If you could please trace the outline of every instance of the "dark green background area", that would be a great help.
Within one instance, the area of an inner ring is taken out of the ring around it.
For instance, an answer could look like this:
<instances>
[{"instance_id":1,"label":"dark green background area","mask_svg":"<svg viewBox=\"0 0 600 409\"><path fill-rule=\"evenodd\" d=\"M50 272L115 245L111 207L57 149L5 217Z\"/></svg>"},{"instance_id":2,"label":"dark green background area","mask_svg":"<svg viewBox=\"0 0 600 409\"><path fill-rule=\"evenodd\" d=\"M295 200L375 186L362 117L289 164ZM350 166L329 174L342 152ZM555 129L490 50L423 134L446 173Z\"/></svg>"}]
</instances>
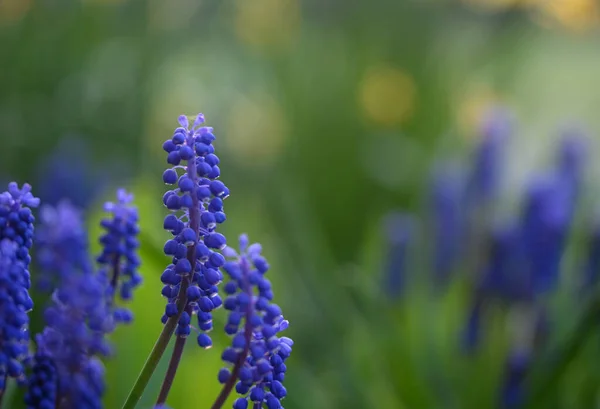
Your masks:
<instances>
[{"instance_id":1,"label":"dark green background area","mask_svg":"<svg viewBox=\"0 0 600 409\"><path fill-rule=\"evenodd\" d=\"M410 263L409 288L400 300L389 300L382 286L387 245L381 220L392 210L425 215L431 168L442 158L465 164L471 159L470 149L477 140L477 115L495 103L511 108L519 122L506 166L507 186L500 212L510 212L524 179L547 162L561 125L574 122L589 127L593 154L600 122L600 52L597 28L575 31L549 20L540 25L540 13L515 6L488 11L470 8L457 1L392 1L291 0L47 1L0 0L0 180L37 181L40 167L66 137L84 144L87 150L83 168L102 178L102 189L88 211L91 240L96 246L101 203L119 185L135 192L143 232L141 252L145 282L131 305L137 321L114 335L117 355L107 363L107 408L119 408L161 329L160 318L164 305L159 277L168 261L161 249L167 235L162 230L165 156L160 146L176 126L177 115L203 112L216 133L222 178L232 192L225 205L228 218L223 230L231 244L242 231L263 245L278 303L291 323L288 333L296 342L288 367L286 408L475 409L497 408L498 388L508 342L505 313L494 310L484 323L487 333L482 350L470 358L460 353L459 334L470 301L467 284L458 279L443 294L422 291L419 283L431 275L425 263ZM215 377L221 365L220 352L229 340L216 330L213 349L203 351L190 341L168 403L175 409L208 408L220 388ZM594 408L598 401L600 343L594 330L539 408ZM565 335L581 306L571 297L577 278L577 241L565 256L564 285L553 304L560 335ZM596 160L590 160L581 220L594 213L598 189ZM411 257L427 261L430 237L425 230ZM162 375L156 374L139 408L151 408ZM42 302L38 302L33 327L39 329ZM223 326L223 310L215 318L217 329ZM389 73L370 83L370 74ZM403 102L411 107L403 116ZM19 408L16 397L10 408Z\"/></svg>"}]
</instances>

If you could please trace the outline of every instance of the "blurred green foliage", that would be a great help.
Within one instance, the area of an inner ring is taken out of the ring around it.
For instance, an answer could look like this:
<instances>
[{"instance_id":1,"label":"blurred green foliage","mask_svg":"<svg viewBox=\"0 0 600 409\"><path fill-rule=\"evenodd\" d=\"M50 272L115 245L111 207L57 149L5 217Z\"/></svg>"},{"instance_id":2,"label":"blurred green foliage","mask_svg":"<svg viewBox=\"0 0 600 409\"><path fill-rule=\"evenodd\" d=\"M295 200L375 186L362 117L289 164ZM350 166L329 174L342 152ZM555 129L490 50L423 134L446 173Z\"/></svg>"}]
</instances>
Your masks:
<instances>
[{"instance_id":1,"label":"blurred green foliage","mask_svg":"<svg viewBox=\"0 0 600 409\"><path fill-rule=\"evenodd\" d=\"M141 213L144 285L134 299L135 324L116 333L117 357L108 363L107 408L119 408L159 333L162 308L159 276L167 261L161 252L163 242L160 174L165 162L160 143L169 136L178 114L204 112L210 125L215 126L223 177L233 193L226 203L228 218L225 231L231 242L243 231L262 244L272 265L276 298L291 322L290 333L296 344L289 366L287 409L302 408L421 408L478 409L495 407L507 343L502 312L489 319L485 349L470 359L459 352L458 331L466 315L468 287L457 281L444 295L433 295L415 286L401 301L386 300L380 287L384 248L380 219L392 209L421 212L431 161L442 156L464 160L463 149L470 144L478 114L492 103L508 103L525 122L511 160L512 184L544 160L558 121L576 119L598 129L600 119L597 115L600 56L595 35L536 25L516 0L489 13L450 1L230 0L226 1L162 0L65 1L0 0L0 171L3 177L35 182L37 167L61 139L74 134L88 144L96 165L107 172L124 163L115 181L132 187ZM176 409L207 407L219 389L216 379L225 335L216 335L216 347L206 352L190 344L168 402ZM598 407L598 334L593 335L540 407L572 409ZM157 372L139 408L150 408L162 376ZM576 308L564 302L561 318L565 335ZM91 240L97 237L97 208L90 212Z\"/></svg>"}]
</instances>

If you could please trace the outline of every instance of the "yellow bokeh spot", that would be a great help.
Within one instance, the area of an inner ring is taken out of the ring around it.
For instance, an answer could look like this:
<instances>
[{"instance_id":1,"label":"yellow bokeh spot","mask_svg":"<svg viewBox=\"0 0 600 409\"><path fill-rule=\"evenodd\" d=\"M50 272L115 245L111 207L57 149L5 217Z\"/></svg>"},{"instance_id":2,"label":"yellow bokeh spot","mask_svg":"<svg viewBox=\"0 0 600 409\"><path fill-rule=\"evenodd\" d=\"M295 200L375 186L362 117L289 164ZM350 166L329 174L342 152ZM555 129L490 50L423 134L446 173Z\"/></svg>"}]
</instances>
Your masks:
<instances>
[{"instance_id":1,"label":"yellow bokeh spot","mask_svg":"<svg viewBox=\"0 0 600 409\"><path fill-rule=\"evenodd\" d=\"M539 8L543 17L556 22L569 29L576 30L588 30L592 28L597 27L600 22L600 6L597 0L550 0L552 1L539 2Z\"/></svg>"},{"instance_id":2,"label":"yellow bokeh spot","mask_svg":"<svg viewBox=\"0 0 600 409\"><path fill-rule=\"evenodd\" d=\"M278 156L283 148L288 128L285 115L275 99L265 94L257 94L255 95L240 95L233 103L229 111L224 139L227 149L245 166L263 166L272 163Z\"/></svg>"},{"instance_id":3,"label":"yellow bokeh spot","mask_svg":"<svg viewBox=\"0 0 600 409\"><path fill-rule=\"evenodd\" d=\"M0 0L0 24L6 24L15 23L21 20L27 13L30 9L32 5L32 0Z\"/></svg>"},{"instance_id":4,"label":"yellow bokeh spot","mask_svg":"<svg viewBox=\"0 0 600 409\"><path fill-rule=\"evenodd\" d=\"M469 138L474 138L478 136L482 119L489 110L498 104L499 99L492 89L485 85L476 85L471 87L466 94L459 98L456 113L456 122L460 135Z\"/></svg>"},{"instance_id":5,"label":"yellow bokeh spot","mask_svg":"<svg viewBox=\"0 0 600 409\"><path fill-rule=\"evenodd\" d=\"M235 10L235 31L240 41L249 45L265 49L265 50L288 45L298 32L301 18L299 0L237 0Z\"/></svg>"},{"instance_id":6,"label":"yellow bokeh spot","mask_svg":"<svg viewBox=\"0 0 600 409\"><path fill-rule=\"evenodd\" d=\"M390 126L403 123L412 116L414 108L416 93L416 86L411 76L401 69L385 65L369 68L363 78L360 84L359 95L359 101L363 111L367 118L377 123Z\"/></svg>"},{"instance_id":7,"label":"yellow bokeh spot","mask_svg":"<svg viewBox=\"0 0 600 409\"><path fill-rule=\"evenodd\" d=\"M531 2L527 0L462 0L465 4L471 7L493 12L498 12L507 9L519 6L523 6L525 2L526 3Z\"/></svg>"}]
</instances>

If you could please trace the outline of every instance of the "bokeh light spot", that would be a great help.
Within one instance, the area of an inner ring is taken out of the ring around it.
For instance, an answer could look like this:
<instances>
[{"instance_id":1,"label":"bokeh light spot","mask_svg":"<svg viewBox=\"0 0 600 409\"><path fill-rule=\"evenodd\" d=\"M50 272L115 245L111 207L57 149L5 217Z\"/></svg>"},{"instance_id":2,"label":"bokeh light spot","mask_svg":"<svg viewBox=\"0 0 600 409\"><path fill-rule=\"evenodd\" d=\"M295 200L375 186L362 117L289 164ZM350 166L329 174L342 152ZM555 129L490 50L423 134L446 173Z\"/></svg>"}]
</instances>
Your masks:
<instances>
[{"instance_id":1,"label":"bokeh light spot","mask_svg":"<svg viewBox=\"0 0 600 409\"><path fill-rule=\"evenodd\" d=\"M242 43L260 48L265 51L271 51L289 45L290 41L295 37L299 29L301 19L300 12L300 8L298 0L237 0L235 12L235 31L239 39Z\"/></svg>"},{"instance_id":2,"label":"bokeh light spot","mask_svg":"<svg viewBox=\"0 0 600 409\"><path fill-rule=\"evenodd\" d=\"M30 9L32 5L32 0L2 0L0 3L0 25L6 24L10 24L15 23L21 20L27 13Z\"/></svg>"},{"instance_id":3,"label":"bokeh light spot","mask_svg":"<svg viewBox=\"0 0 600 409\"><path fill-rule=\"evenodd\" d=\"M365 115L371 120L379 124L391 126L402 123L409 119L413 113L416 94L416 86L411 76L401 69L391 66L383 65L372 67L368 69L360 84L359 96L360 104Z\"/></svg>"},{"instance_id":4,"label":"bokeh light spot","mask_svg":"<svg viewBox=\"0 0 600 409\"><path fill-rule=\"evenodd\" d=\"M266 94L255 94L245 95L241 94L232 104L225 127L224 138L228 151L244 166L253 166L258 167L268 165L276 159L283 149L288 127L285 115L275 99Z\"/></svg>"}]
</instances>

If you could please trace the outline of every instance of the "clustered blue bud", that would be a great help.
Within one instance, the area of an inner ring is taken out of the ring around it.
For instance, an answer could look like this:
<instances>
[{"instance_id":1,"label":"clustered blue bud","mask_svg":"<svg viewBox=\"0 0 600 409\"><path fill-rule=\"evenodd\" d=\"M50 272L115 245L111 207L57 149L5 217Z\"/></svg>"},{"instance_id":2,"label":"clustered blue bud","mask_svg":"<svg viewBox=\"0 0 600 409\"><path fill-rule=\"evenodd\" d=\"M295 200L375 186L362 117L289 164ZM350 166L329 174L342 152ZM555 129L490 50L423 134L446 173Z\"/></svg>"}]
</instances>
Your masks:
<instances>
[{"instance_id":1,"label":"clustered blue bud","mask_svg":"<svg viewBox=\"0 0 600 409\"><path fill-rule=\"evenodd\" d=\"M104 203L104 210L111 215L101 221L101 225L105 232L100 238L100 242L103 246L101 254L97 257L97 261L100 266L100 274L105 276L109 283L108 301L112 304L113 299L117 291L123 301L130 301L135 288L141 284L142 277L138 270L140 263L140 259L138 255L139 242L137 238L139 232L137 208L131 204L133 200L133 195L128 193L125 189L118 189L116 203L108 202ZM114 319L120 322L130 322L133 317L131 312L124 308L113 308Z\"/></svg>"},{"instance_id":2,"label":"clustered blue bud","mask_svg":"<svg viewBox=\"0 0 600 409\"><path fill-rule=\"evenodd\" d=\"M61 287L56 290L52 298L52 305L45 310L44 315L46 326L42 334L38 335L38 356L35 361L50 359L55 365L58 375L57 397L58 409L102 409L102 397L105 391L104 380L104 367L100 358L109 356L112 348L105 336L114 330L114 320L106 299L106 289L108 284L100 274L71 276L62 283Z\"/></svg>"},{"instance_id":3,"label":"clustered blue bud","mask_svg":"<svg viewBox=\"0 0 600 409\"><path fill-rule=\"evenodd\" d=\"M229 311L225 332L232 337L232 344L222 352L223 362L233 365L233 369L223 368L218 375L218 380L224 384L236 382L235 389L242 397L237 399L234 404L234 409L244 409L248 407L248 402L253 402L256 408L264 405L269 409L282 408L280 401L286 396L286 390L283 385L286 369L285 361L291 354L293 342L290 338L277 336L290 325L284 318L280 307L272 303L273 293L269 280L264 276L270 266L261 254L261 247L258 243L250 245L246 235L241 235L239 241L239 255L231 248L226 248L225 255L236 260L228 261L223 268L230 279L223 288L228 295L224 302L224 307Z\"/></svg>"},{"instance_id":4,"label":"clustered blue bud","mask_svg":"<svg viewBox=\"0 0 600 409\"><path fill-rule=\"evenodd\" d=\"M168 300L162 320L164 324L170 317L179 316L176 334L181 337L187 337L191 331L191 320L193 315L197 313L199 334L198 343L201 347L208 348L213 344L206 332L212 329L212 311L222 305L217 285L224 279L219 269L225 262L225 258L217 251L226 247L226 238L216 231L217 226L227 220L223 208L223 200L229 196L229 189L218 179L220 175L219 158L215 155L213 144L215 138L212 127L201 126L204 122L204 116L198 113L191 128L186 116L179 116L179 125L172 137L163 143L163 148L167 153L167 162L172 166L163 173L164 184L178 186L163 195L163 204L172 212L164 218L164 228L174 236L164 244L164 253L172 258L172 263L166 268L161 277L163 286L162 294Z\"/></svg>"},{"instance_id":5,"label":"clustered blue bud","mask_svg":"<svg viewBox=\"0 0 600 409\"><path fill-rule=\"evenodd\" d=\"M25 395L25 403L28 409L56 409L58 381L58 373L55 364L43 347L43 341L38 334L37 340L38 350L34 357L34 363L32 368L32 372L28 379L27 386L27 391Z\"/></svg>"},{"instance_id":6,"label":"clustered blue bud","mask_svg":"<svg viewBox=\"0 0 600 409\"><path fill-rule=\"evenodd\" d=\"M39 206L39 200L31 194L31 187L25 183L20 190L16 183L12 182L8 185L8 191L0 194L0 392L4 389L7 376L16 379L20 382L25 381L23 363L29 356L28 350L29 336L28 328L29 322L28 312L33 308L33 302L29 295L30 277L28 266L31 260L29 253L32 244L34 219L30 208Z\"/></svg>"},{"instance_id":7,"label":"clustered blue bud","mask_svg":"<svg viewBox=\"0 0 600 409\"><path fill-rule=\"evenodd\" d=\"M68 201L62 200L55 207L45 204L40 208L40 225L37 230L36 237L36 260L38 272L35 278L36 287L43 292L52 292L67 277L78 274L88 274L92 272L92 267L89 255L87 232L83 224L81 211Z\"/></svg>"}]
</instances>

